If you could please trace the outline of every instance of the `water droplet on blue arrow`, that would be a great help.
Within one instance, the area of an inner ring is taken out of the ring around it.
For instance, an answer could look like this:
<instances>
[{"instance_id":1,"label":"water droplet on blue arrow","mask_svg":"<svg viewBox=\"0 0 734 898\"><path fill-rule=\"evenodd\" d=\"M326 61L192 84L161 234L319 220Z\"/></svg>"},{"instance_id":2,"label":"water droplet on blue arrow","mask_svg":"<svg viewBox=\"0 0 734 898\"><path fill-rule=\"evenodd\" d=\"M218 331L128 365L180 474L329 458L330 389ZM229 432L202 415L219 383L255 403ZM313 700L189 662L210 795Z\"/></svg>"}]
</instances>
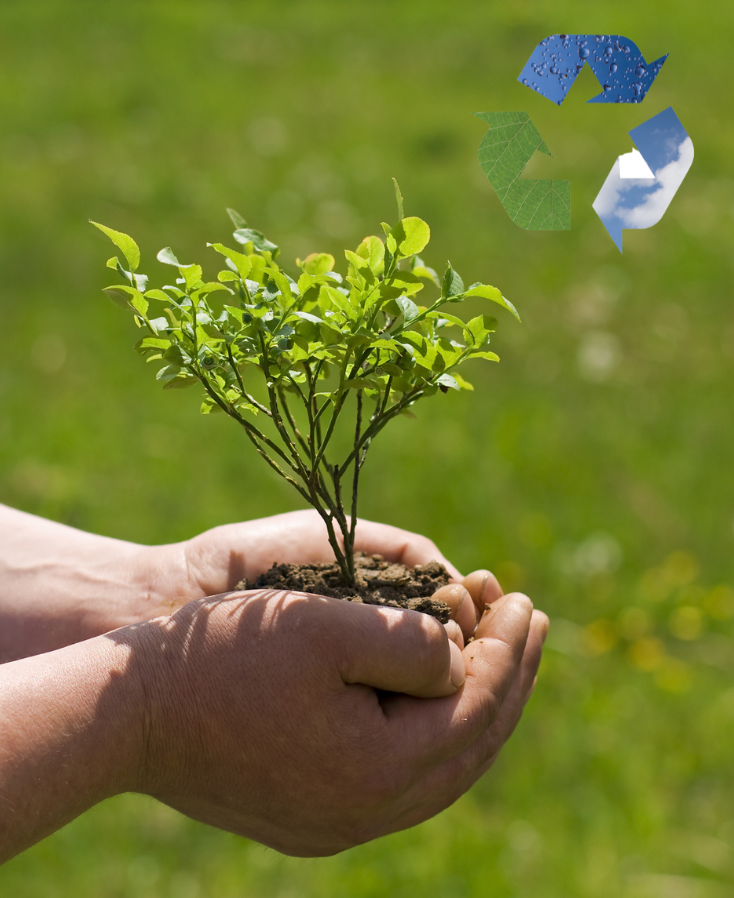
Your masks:
<instances>
[{"instance_id":1,"label":"water droplet on blue arrow","mask_svg":"<svg viewBox=\"0 0 734 898\"><path fill-rule=\"evenodd\" d=\"M635 73L636 77L640 78L641 77L645 74L646 70L644 66L645 65L639 64L635 69Z\"/></svg>"},{"instance_id":2,"label":"water droplet on blue arrow","mask_svg":"<svg viewBox=\"0 0 734 898\"><path fill-rule=\"evenodd\" d=\"M610 73L615 74L618 69L618 67L616 63L612 63L610 66Z\"/></svg>"},{"instance_id":3,"label":"water droplet on blue arrow","mask_svg":"<svg viewBox=\"0 0 734 898\"><path fill-rule=\"evenodd\" d=\"M579 53L580 58L584 59L588 58L589 54L589 50L587 48L584 47L580 48Z\"/></svg>"},{"instance_id":4,"label":"water droplet on blue arrow","mask_svg":"<svg viewBox=\"0 0 734 898\"><path fill-rule=\"evenodd\" d=\"M550 73L555 75L558 74L558 68L554 65L550 67Z\"/></svg>"}]
</instances>

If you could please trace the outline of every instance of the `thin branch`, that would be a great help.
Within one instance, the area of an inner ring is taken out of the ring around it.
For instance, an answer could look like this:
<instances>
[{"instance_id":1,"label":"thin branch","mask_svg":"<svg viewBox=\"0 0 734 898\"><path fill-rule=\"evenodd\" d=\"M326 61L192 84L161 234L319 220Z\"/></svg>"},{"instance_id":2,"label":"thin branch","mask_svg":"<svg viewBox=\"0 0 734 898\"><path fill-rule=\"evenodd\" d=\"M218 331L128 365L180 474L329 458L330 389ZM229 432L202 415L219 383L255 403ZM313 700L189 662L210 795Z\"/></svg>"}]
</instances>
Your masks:
<instances>
[{"instance_id":1,"label":"thin branch","mask_svg":"<svg viewBox=\"0 0 734 898\"><path fill-rule=\"evenodd\" d=\"M278 393L280 401L280 405L283 410L286 421L290 426L298 442L307 454L310 453L309 445L300 432L288 405L283 389L279 386Z\"/></svg>"},{"instance_id":2,"label":"thin branch","mask_svg":"<svg viewBox=\"0 0 734 898\"><path fill-rule=\"evenodd\" d=\"M272 417L271 411L248 393L244 385L241 374L236 364L230 345L226 344L228 359L233 372L235 375L240 391L245 399L252 405L268 417Z\"/></svg>"},{"instance_id":3,"label":"thin branch","mask_svg":"<svg viewBox=\"0 0 734 898\"><path fill-rule=\"evenodd\" d=\"M353 556L355 534L357 517L357 505L360 470L366 453L361 455L355 458L352 488L352 495L351 516L349 532L349 545L350 551ZM359 443L361 434L362 414L362 390L357 390L357 412L354 444L356 447Z\"/></svg>"},{"instance_id":4,"label":"thin branch","mask_svg":"<svg viewBox=\"0 0 734 898\"><path fill-rule=\"evenodd\" d=\"M365 443L371 441L384 426L390 420L411 404L419 399L423 394L423 387L417 387L410 393L405 395L402 400L396 403L377 419L372 421L370 425L362 436L358 444L354 448L340 468L340 476L344 473Z\"/></svg>"},{"instance_id":5,"label":"thin branch","mask_svg":"<svg viewBox=\"0 0 734 898\"><path fill-rule=\"evenodd\" d=\"M247 435L260 455L283 479L293 486L306 501L313 504L308 492L296 481L286 473L268 453L262 449L259 440L276 452L292 467L288 459L278 447L256 428L248 422L230 405L217 394L206 381L200 378L208 394L220 407L227 414L243 426Z\"/></svg>"}]
</instances>

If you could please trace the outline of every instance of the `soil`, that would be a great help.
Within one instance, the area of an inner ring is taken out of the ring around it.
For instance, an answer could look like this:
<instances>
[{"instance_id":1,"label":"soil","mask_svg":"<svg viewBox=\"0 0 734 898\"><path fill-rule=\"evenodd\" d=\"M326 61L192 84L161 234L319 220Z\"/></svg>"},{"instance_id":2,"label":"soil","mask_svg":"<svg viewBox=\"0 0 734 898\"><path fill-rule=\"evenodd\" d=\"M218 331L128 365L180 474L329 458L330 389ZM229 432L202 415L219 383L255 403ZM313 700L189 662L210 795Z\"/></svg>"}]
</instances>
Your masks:
<instances>
[{"instance_id":1,"label":"soil","mask_svg":"<svg viewBox=\"0 0 734 898\"><path fill-rule=\"evenodd\" d=\"M275 564L253 582L243 580L237 585L237 589L265 588L303 592L371 604L410 609L429 614L444 623L449 620L450 610L448 605L430 598L436 590L449 583L449 575L443 566L436 561L410 568L400 564L386 561L381 555L365 555L360 553L355 556L356 587L347 586L337 563L291 564Z\"/></svg>"}]
</instances>

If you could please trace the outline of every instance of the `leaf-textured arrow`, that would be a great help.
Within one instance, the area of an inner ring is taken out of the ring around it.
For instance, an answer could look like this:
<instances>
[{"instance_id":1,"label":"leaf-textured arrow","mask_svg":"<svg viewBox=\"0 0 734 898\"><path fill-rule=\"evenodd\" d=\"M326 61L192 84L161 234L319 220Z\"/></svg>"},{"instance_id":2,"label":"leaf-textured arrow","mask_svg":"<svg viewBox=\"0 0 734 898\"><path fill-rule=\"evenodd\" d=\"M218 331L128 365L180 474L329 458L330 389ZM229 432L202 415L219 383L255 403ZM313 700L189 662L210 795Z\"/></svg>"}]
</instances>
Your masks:
<instances>
[{"instance_id":1,"label":"leaf-textured arrow","mask_svg":"<svg viewBox=\"0 0 734 898\"><path fill-rule=\"evenodd\" d=\"M550 157L549 149L526 112L484 112L474 114L490 126L479 147L479 163L510 217L519 226L528 230L569 230L571 226L570 197L570 182L566 180L523 180L519 177L536 149Z\"/></svg>"}]
</instances>

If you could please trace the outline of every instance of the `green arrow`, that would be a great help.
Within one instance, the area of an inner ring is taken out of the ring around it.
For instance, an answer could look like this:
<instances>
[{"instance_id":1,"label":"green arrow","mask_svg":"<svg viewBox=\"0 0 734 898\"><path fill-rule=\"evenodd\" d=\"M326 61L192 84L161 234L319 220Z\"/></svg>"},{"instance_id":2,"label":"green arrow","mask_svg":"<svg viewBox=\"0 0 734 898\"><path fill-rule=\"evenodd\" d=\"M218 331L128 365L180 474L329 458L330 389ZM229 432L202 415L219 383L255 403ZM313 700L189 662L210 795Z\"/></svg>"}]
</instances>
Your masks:
<instances>
[{"instance_id":1,"label":"green arrow","mask_svg":"<svg viewBox=\"0 0 734 898\"><path fill-rule=\"evenodd\" d=\"M571 226L570 197L570 182L566 180L520 180L522 172L536 150L550 156L550 151L526 112L485 112L474 114L490 126L479 147L479 163L510 217L519 226L528 230L569 230Z\"/></svg>"}]
</instances>

